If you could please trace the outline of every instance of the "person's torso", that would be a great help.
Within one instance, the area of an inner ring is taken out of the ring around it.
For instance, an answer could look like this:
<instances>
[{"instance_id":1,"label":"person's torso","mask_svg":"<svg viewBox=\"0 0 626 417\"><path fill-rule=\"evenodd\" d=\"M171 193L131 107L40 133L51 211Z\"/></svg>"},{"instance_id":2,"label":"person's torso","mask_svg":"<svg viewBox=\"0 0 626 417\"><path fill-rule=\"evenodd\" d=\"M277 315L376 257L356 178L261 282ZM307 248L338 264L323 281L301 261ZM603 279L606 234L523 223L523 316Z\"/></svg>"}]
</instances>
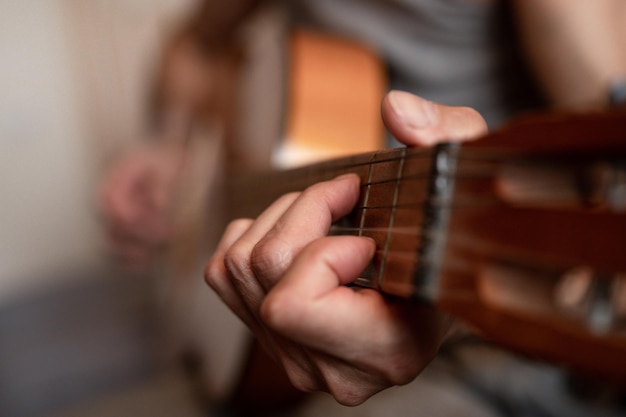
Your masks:
<instances>
[{"instance_id":1,"label":"person's torso","mask_svg":"<svg viewBox=\"0 0 626 417\"><path fill-rule=\"evenodd\" d=\"M361 41L375 50L388 63L391 88L403 89L444 104L470 106L476 108L488 121L491 126L498 125L520 111L542 106L535 86L529 76L518 46L513 25L506 6L503 2L493 0L292 0L293 18L300 24Z\"/></svg>"}]
</instances>

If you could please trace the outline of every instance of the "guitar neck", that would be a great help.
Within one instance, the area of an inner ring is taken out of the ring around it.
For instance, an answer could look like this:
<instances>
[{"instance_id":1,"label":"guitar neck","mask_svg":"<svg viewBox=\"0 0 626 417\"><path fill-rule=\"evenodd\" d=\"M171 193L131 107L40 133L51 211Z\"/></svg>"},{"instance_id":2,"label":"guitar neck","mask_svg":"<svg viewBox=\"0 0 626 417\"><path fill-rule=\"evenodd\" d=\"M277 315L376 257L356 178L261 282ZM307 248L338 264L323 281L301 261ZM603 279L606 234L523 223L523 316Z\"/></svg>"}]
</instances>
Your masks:
<instances>
[{"instance_id":1,"label":"guitar neck","mask_svg":"<svg viewBox=\"0 0 626 417\"><path fill-rule=\"evenodd\" d=\"M480 329L486 336L525 353L572 364L581 370L626 380L626 366L614 366L626 351L625 325L626 315L626 208L626 116L619 114L543 118L504 129L476 142L462 146L447 144L427 149L400 148L343 158L302 168L233 180L229 191L231 216L254 216L281 194L302 190L309 185L351 172L360 177L361 193L353 212L331 227L330 233L366 236L375 240L378 248L372 263L355 283L396 296L428 302L451 313ZM582 286L577 302L569 294ZM606 360L596 361L598 351ZM576 344L577 350L566 348Z\"/></svg>"},{"instance_id":2,"label":"guitar neck","mask_svg":"<svg viewBox=\"0 0 626 417\"><path fill-rule=\"evenodd\" d=\"M273 201L280 196L289 192L300 191L313 184L331 179L344 174L352 173L359 176L362 190L374 186L378 188L389 187L389 184L402 182L404 178L398 177L398 165L409 161L415 175L419 174L422 178L428 177L434 149L419 149L397 148L339 158L295 169L229 176L226 187L226 192L228 200L229 217L253 217L257 215Z\"/></svg>"}]
</instances>

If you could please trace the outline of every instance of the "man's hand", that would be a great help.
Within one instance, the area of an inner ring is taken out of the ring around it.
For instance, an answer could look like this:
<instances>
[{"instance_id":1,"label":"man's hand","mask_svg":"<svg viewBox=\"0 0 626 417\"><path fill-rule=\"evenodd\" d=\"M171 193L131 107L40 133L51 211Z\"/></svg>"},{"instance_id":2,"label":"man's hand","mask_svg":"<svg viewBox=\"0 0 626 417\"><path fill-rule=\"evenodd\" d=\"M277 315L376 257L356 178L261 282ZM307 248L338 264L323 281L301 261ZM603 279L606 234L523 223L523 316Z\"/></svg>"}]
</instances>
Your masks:
<instances>
[{"instance_id":1,"label":"man's hand","mask_svg":"<svg viewBox=\"0 0 626 417\"><path fill-rule=\"evenodd\" d=\"M172 229L170 211L176 186L184 160L185 150L182 145L153 145L143 147L123 157L113 166L103 184L100 194L100 203L109 233L109 241L112 251L122 262L135 269L144 270L149 266L157 250L170 240Z\"/></svg>"},{"instance_id":2,"label":"man's hand","mask_svg":"<svg viewBox=\"0 0 626 417\"><path fill-rule=\"evenodd\" d=\"M206 281L255 334L268 352L283 366L293 384L304 391L327 390L342 404L356 405L389 386L404 384L414 379L435 355L449 328L450 320L432 308L390 299L373 290L352 288L345 286L357 278L373 257L375 246L372 240L362 237L327 237L330 225L350 211L358 199L359 185L357 176L347 175L312 186L301 193L288 194L279 199L255 220L241 219L230 224L205 271ZM472 109L441 106L403 92L392 92L383 101L383 117L392 133L405 143L413 145L430 145L443 140L465 140L486 132L485 122Z\"/></svg>"}]
</instances>

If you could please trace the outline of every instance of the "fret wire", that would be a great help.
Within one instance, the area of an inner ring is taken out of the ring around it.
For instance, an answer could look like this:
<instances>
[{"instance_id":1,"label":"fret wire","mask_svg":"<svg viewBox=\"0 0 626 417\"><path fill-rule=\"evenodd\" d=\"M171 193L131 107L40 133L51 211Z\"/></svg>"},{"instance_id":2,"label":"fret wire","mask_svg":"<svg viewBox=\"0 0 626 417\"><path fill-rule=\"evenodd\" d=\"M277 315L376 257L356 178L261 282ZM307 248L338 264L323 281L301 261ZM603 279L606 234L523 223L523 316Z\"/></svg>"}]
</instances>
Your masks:
<instances>
[{"instance_id":1,"label":"fret wire","mask_svg":"<svg viewBox=\"0 0 626 417\"><path fill-rule=\"evenodd\" d=\"M390 244L391 236L391 229L393 228L395 217L396 206L399 194L400 180L398 179L394 192L392 207L390 215L389 224L389 229L385 240L385 244L383 257L381 263L379 274L378 283L379 289L382 285L383 281L385 272L388 253ZM405 162L404 156L406 151L404 149L402 153L402 157L400 160L398 168L398 178L402 176L403 171Z\"/></svg>"},{"instance_id":2,"label":"fret wire","mask_svg":"<svg viewBox=\"0 0 626 417\"><path fill-rule=\"evenodd\" d=\"M365 220L365 215L367 211L367 207L369 199L370 191L371 188L370 185L367 185L366 193L364 197L364 204L363 208L361 212L360 227L359 236L362 236L362 232ZM371 185L371 181L373 173L373 166L371 163L368 170L368 179L367 183ZM372 159L374 159L375 155L372 155Z\"/></svg>"}]
</instances>

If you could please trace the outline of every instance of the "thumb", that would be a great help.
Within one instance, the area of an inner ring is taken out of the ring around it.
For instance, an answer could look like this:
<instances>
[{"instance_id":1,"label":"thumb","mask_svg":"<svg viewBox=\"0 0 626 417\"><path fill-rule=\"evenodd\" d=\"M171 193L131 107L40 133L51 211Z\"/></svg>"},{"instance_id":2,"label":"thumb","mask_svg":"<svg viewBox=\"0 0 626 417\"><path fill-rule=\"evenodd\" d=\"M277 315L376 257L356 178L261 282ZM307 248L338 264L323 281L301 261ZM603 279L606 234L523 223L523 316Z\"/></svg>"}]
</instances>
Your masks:
<instances>
[{"instance_id":1,"label":"thumb","mask_svg":"<svg viewBox=\"0 0 626 417\"><path fill-rule=\"evenodd\" d=\"M383 99L382 108L382 117L388 129L398 140L409 146L427 146L446 141L459 142L477 138L487 133L487 126L485 121L477 111L468 107L446 106L432 102L407 92L399 91L392 91Z\"/></svg>"}]
</instances>

